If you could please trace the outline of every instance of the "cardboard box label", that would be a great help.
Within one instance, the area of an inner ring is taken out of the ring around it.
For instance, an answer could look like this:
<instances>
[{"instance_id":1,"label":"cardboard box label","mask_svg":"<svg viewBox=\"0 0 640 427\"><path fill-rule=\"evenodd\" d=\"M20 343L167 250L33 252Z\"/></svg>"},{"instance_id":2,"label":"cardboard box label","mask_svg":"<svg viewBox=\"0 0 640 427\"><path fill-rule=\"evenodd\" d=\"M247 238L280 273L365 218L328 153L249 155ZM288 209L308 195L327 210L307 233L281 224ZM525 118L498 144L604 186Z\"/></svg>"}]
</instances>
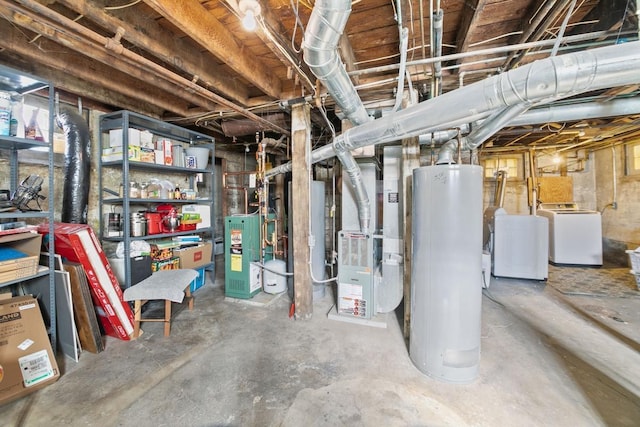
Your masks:
<instances>
[{"instance_id":1,"label":"cardboard box label","mask_svg":"<svg viewBox=\"0 0 640 427\"><path fill-rule=\"evenodd\" d=\"M48 354L46 350L41 350L41 351L21 357L18 360L25 386L30 387L41 382L54 377L54 371Z\"/></svg>"},{"instance_id":2,"label":"cardboard box label","mask_svg":"<svg viewBox=\"0 0 640 427\"><path fill-rule=\"evenodd\" d=\"M23 351L26 351L30 346L34 344L34 341L30 339L25 339L23 342L18 345L18 348Z\"/></svg>"}]
</instances>

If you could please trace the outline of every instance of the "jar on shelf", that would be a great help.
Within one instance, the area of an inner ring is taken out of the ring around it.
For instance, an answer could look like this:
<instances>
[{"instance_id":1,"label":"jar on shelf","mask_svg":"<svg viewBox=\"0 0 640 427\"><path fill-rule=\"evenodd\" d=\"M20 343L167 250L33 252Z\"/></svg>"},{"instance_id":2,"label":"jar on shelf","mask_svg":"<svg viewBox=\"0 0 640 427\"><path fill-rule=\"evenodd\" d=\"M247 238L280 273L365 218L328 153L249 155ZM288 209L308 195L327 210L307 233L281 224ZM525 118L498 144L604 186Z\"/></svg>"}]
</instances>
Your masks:
<instances>
[{"instance_id":1,"label":"jar on shelf","mask_svg":"<svg viewBox=\"0 0 640 427\"><path fill-rule=\"evenodd\" d=\"M152 182L147 185L147 198L151 199L155 199L160 198L160 185L154 182Z\"/></svg>"},{"instance_id":2,"label":"jar on shelf","mask_svg":"<svg viewBox=\"0 0 640 427\"><path fill-rule=\"evenodd\" d=\"M140 198L145 199L149 198L148 191L148 183L146 182L142 182L140 186Z\"/></svg>"},{"instance_id":3,"label":"jar on shelf","mask_svg":"<svg viewBox=\"0 0 640 427\"><path fill-rule=\"evenodd\" d=\"M132 198L140 198L140 187L138 183L134 181L131 181L129 187L129 197Z\"/></svg>"}]
</instances>

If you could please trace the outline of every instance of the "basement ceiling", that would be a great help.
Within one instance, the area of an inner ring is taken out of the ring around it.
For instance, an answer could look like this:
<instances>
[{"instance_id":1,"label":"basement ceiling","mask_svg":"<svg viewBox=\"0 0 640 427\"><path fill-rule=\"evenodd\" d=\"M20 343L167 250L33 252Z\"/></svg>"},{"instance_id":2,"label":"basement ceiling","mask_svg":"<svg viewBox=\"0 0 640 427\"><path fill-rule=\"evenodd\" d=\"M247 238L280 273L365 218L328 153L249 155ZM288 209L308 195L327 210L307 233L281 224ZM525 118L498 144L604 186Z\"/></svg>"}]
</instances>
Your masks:
<instances>
[{"instance_id":1,"label":"basement ceiling","mask_svg":"<svg viewBox=\"0 0 640 427\"><path fill-rule=\"evenodd\" d=\"M241 24L245 0L39 0L0 0L0 62L50 81L70 100L80 96L86 106L95 103L106 110L129 109L212 134L222 146L243 148L261 132L276 141L289 132L289 104L304 98L312 105L313 135L315 145L329 142L328 120L340 130L339 111L305 64L302 53L304 31L314 5L314 0L257 0L261 10L256 31L247 31ZM394 105L401 51L399 26L407 28L407 69L413 87L423 101L547 56L638 39L638 20L635 1L625 0L436 0L355 0L339 47L342 58L360 97L371 112L381 112ZM582 120L542 122L504 128L485 144L486 149L514 151L536 147L592 148L636 138L640 114ZM605 103L639 96L638 87L618 87L561 102L569 106L589 102ZM438 53L431 26L442 17L442 51ZM442 65L442 81L433 78L436 61ZM326 110L327 120L319 112Z\"/></svg>"}]
</instances>

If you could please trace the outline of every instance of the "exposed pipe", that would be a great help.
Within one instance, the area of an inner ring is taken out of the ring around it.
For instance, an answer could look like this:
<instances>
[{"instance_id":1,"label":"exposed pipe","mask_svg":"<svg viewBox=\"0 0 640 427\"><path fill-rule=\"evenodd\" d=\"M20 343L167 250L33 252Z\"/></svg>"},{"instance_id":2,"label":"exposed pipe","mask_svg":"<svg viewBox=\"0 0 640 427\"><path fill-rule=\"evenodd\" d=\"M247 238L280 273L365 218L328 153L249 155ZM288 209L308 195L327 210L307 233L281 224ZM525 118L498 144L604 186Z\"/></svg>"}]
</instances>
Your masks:
<instances>
[{"instance_id":1,"label":"exposed pipe","mask_svg":"<svg viewBox=\"0 0 640 427\"><path fill-rule=\"evenodd\" d=\"M513 119L521 114L528 109L532 104L525 102L505 108L495 113L488 119L482 122L480 126L473 131L466 137L460 140L452 140L444 144L439 151L438 156L437 164L452 163L453 151L457 149L459 151L463 149L474 149L478 147L490 137L513 120Z\"/></svg>"},{"instance_id":2,"label":"exposed pipe","mask_svg":"<svg viewBox=\"0 0 640 427\"><path fill-rule=\"evenodd\" d=\"M351 11L351 0L318 0L315 4L305 32L304 47L304 60L314 74L324 85L348 118L357 126L371 120L351 81L338 52L338 43Z\"/></svg>"},{"instance_id":3,"label":"exposed pipe","mask_svg":"<svg viewBox=\"0 0 640 427\"><path fill-rule=\"evenodd\" d=\"M615 147L613 146L611 147L612 157L612 167L613 177L612 181L613 185L613 198L612 207L613 209L617 209L617 169L616 154Z\"/></svg>"},{"instance_id":4,"label":"exposed pipe","mask_svg":"<svg viewBox=\"0 0 640 427\"><path fill-rule=\"evenodd\" d=\"M585 120L606 117L624 116L640 114L640 98L635 97L631 98L619 98L604 102L595 101L586 103L575 104L538 106L532 108L521 115L513 119L509 124L511 126L519 126L551 122L559 122Z\"/></svg>"},{"instance_id":5,"label":"exposed pipe","mask_svg":"<svg viewBox=\"0 0 640 427\"><path fill-rule=\"evenodd\" d=\"M432 42L434 46L434 56L441 59L442 53L443 25L443 10L439 9L434 16L433 25L434 25L433 32L434 38ZM433 87L432 85L433 90L432 97L440 96L442 92L442 64L440 60L433 63L433 72L434 78L432 81Z\"/></svg>"},{"instance_id":6,"label":"exposed pipe","mask_svg":"<svg viewBox=\"0 0 640 427\"><path fill-rule=\"evenodd\" d=\"M522 43L514 45L501 46L471 51L452 54L440 57L434 57L421 59L408 62L406 67L425 65L440 61L443 62L449 62L470 57L483 56L488 56L494 54L554 45L556 38L553 39ZM598 31L589 33L567 36L561 39L561 43L569 43L593 40L604 38L614 35L618 35L620 33L607 31ZM356 76L379 73L394 70L398 68L399 64L391 64L363 69L353 70L348 73L351 76Z\"/></svg>"},{"instance_id":7,"label":"exposed pipe","mask_svg":"<svg viewBox=\"0 0 640 427\"><path fill-rule=\"evenodd\" d=\"M408 46L408 28L401 28L400 33L400 52L401 56L400 61L400 66L398 75L396 95L395 103L392 109L392 112L398 111L401 105L403 95L405 76L406 66L406 62Z\"/></svg>"},{"instance_id":8,"label":"exposed pipe","mask_svg":"<svg viewBox=\"0 0 640 427\"><path fill-rule=\"evenodd\" d=\"M543 6L538 11L534 17L533 21L528 25L523 33L520 38L519 43L523 43L527 41L550 12L556 2L555 0L547 0ZM509 65L513 59L517 54L517 50L513 50L508 56L504 63L502 68L507 70Z\"/></svg>"},{"instance_id":9,"label":"exposed pipe","mask_svg":"<svg viewBox=\"0 0 640 427\"><path fill-rule=\"evenodd\" d=\"M370 123L352 128L337 137L333 144L324 146L312 152L312 163L330 158L335 155L333 147L340 144L350 150L370 145L385 143L411 137L445 128L452 128L482 119L497 111L522 103L545 103L594 90L640 83L640 73L636 72L640 65L640 42L636 41L543 59L469 85L380 118ZM270 176L290 170L290 164L285 164L266 172Z\"/></svg>"},{"instance_id":10,"label":"exposed pipe","mask_svg":"<svg viewBox=\"0 0 640 427\"><path fill-rule=\"evenodd\" d=\"M557 32L556 42L553 47L551 54L551 56L555 56L557 54L561 39L564 35L568 22L572 15L576 4L576 0L572 0L572 2L567 12L560 29L558 33Z\"/></svg>"},{"instance_id":11,"label":"exposed pipe","mask_svg":"<svg viewBox=\"0 0 640 427\"><path fill-rule=\"evenodd\" d=\"M290 135L289 131L273 124L244 108L186 78L180 76L170 71L158 64L125 48L121 45L113 43L113 39L98 34L52 10L45 6L33 1L23 0L17 0L13 2L0 2L10 10L26 16L34 22L23 20L12 20L17 24L31 29L33 22L44 26L50 30L42 35L86 55L89 51L108 52L109 59L97 55L92 57L97 60L110 65L114 55L118 55L118 59L138 70L139 74L145 73L148 77L150 73L158 77L155 81L162 89L171 92L179 88L183 91L182 95L198 105L212 109L211 103L218 103L244 116L263 124L271 129L283 134ZM43 20L42 16L50 19Z\"/></svg>"},{"instance_id":12,"label":"exposed pipe","mask_svg":"<svg viewBox=\"0 0 640 427\"><path fill-rule=\"evenodd\" d=\"M310 69L322 83L349 120L356 126L369 122L372 118L368 114L346 70L338 52L338 43L351 11L351 0L318 0L315 4L305 32L304 47L304 59ZM333 149L335 154L341 162L350 179L355 191L361 231L368 232L370 224L370 205L359 167L349 150L334 139Z\"/></svg>"},{"instance_id":13,"label":"exposed pipe","mask_svg":"<svg viewBox=\"0 0 640 427\"><path fill-rule=\"evenodd\" d=\"M496 176L496 187L494 197L494 205L499 208L504 208L504 202L506 187L507 177L507 173L502 170L498 170Z\"/></svg>"}]
</instances>

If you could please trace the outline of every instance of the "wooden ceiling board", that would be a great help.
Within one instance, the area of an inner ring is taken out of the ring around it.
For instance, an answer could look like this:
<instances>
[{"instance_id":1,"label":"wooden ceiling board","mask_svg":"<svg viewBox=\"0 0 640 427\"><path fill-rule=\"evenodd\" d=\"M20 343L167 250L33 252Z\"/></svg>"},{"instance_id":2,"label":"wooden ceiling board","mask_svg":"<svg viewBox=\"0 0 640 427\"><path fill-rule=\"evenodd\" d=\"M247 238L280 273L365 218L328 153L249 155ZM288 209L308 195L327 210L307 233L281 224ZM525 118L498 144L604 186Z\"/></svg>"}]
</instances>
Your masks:
<instances>
[{"instance_id":1,"label":"wooden ceiling board","mask_svg":"<svg viewBox=\"0 0 640 427\"><path fill-rule=\"evenodd\" d=\"M122 48L147 60L151 60L171 73L187 78L208 73L216 75L221 86L242 88L245 99L239 103L277 101L277 97L264 92L278 86L282 97L311 92L300 87L297 75L282 53L275 54L273 43L255 33L245 31L231 5L238 0L197 0L204 12L221 24L218 29L202 28L207 34L193 34L195 26L173 25L177 17L163 16L149 5L159 0L144 0L122 9L101 9L106 13L120 20L153 40L162 37L182 41L174 59L165 53L155 52L152 43L141 43L126 34L122 39ZM403 25L409 29L409 62L430 56L430 3L439 4L443 11L443 55L502 46L519 42L523 35L511 33L526 31L540 9L551 0L443 0L436 2L405 0L401 2ZM394 0L355 0L344 33L349 42L357 68L364 70L387 65L396 67L385 71L354 76L360 97L368 102L376 103L392 101L400 57L398 29L394 14ZM607 29L638 28L634 5L625 17L626 0L579 0L565 34ZM292 52L291 39L295 31L295 50L301 47L303 31L297 24L295 5L302 25L306 27L315 0L259 0L266 20L270 22L282 48ZM445 92L459 88L461 78L465 86L481 80L496 72L508 53L486 53L443 63L443 86ZM521 137L530 130L519 127L494 137L495 144L512 145L525 145L537 141L558 143L562 138L556 134L544 135L541 128L534 137ZM46 6L52 12L73 20L80 14L68 5L77 0L40 1L22 0L19 5L35 12ZM104 25L85 14L76 24L103 37L114 37L114 25ZM173 95L181 109L191 104L181 89L172 94L162 93L157 105L150 106L149 111L161 111L167 103L166 97ZM415 84L430 85L430 65L409 66ZM133 76L127 76L126 83L136 93L163 77L155 76L139 81ZM216 46L207 44L207 40L231 40L236 47L223 55L212 53ZM562 12L549 25L549 30L537 38L550 38L557 32L565 16ZM616 88L606 96L638 96L638 87ZM251 65L249 70L229 65L239 54L248 55ZM8 45L0 60L11 66L10 58L19 55L19 46ZM71 63L85 63L93 61L89 51L85 55L75 52L69 55ZM125 4L125 1L93 0L89 3L93 8ZM517 65L548 56L547 51L526 56ZM31 27L19 28L21 36L31 39L38 35ZM60 50L62 44L53 41L43 42L47 35L43 33L41 45ZM606 126L613 120L603 119L601 135L615 134ZM187 53L199 59L191 62L188 73L183 65ZM0 8L14 8L16 3L11 0L0 0ZM68 85L74 67L58 79ZM15 27L6 17L0 17L0 25ZM223 102L215 110L233 111ZM118 59L114 59L112 75L117 75ZM277 83L270 89L265 83L265 77ZM97 91L103 99L108 92L107 87ZM114 95L114 108L124 98ZM175 117L176 112L166 108L166 116ZM81 97L90 98L91 93L77 93ZM325 100L327 105L334 106L332 97ZM192 1L183 0L186 7L193 6ZM46 22L50 18L42 16L41 22ZM100 63L101 70L110 66ZM309 79L315 82L315 77L309 73ZM459 68L446 68L461 63ZM223 92L219 92L226 99L230 98ZM294 52L291 57L302 57ZM584 22L595 19L599 22Z\"/></svg>"}]
</instances>

